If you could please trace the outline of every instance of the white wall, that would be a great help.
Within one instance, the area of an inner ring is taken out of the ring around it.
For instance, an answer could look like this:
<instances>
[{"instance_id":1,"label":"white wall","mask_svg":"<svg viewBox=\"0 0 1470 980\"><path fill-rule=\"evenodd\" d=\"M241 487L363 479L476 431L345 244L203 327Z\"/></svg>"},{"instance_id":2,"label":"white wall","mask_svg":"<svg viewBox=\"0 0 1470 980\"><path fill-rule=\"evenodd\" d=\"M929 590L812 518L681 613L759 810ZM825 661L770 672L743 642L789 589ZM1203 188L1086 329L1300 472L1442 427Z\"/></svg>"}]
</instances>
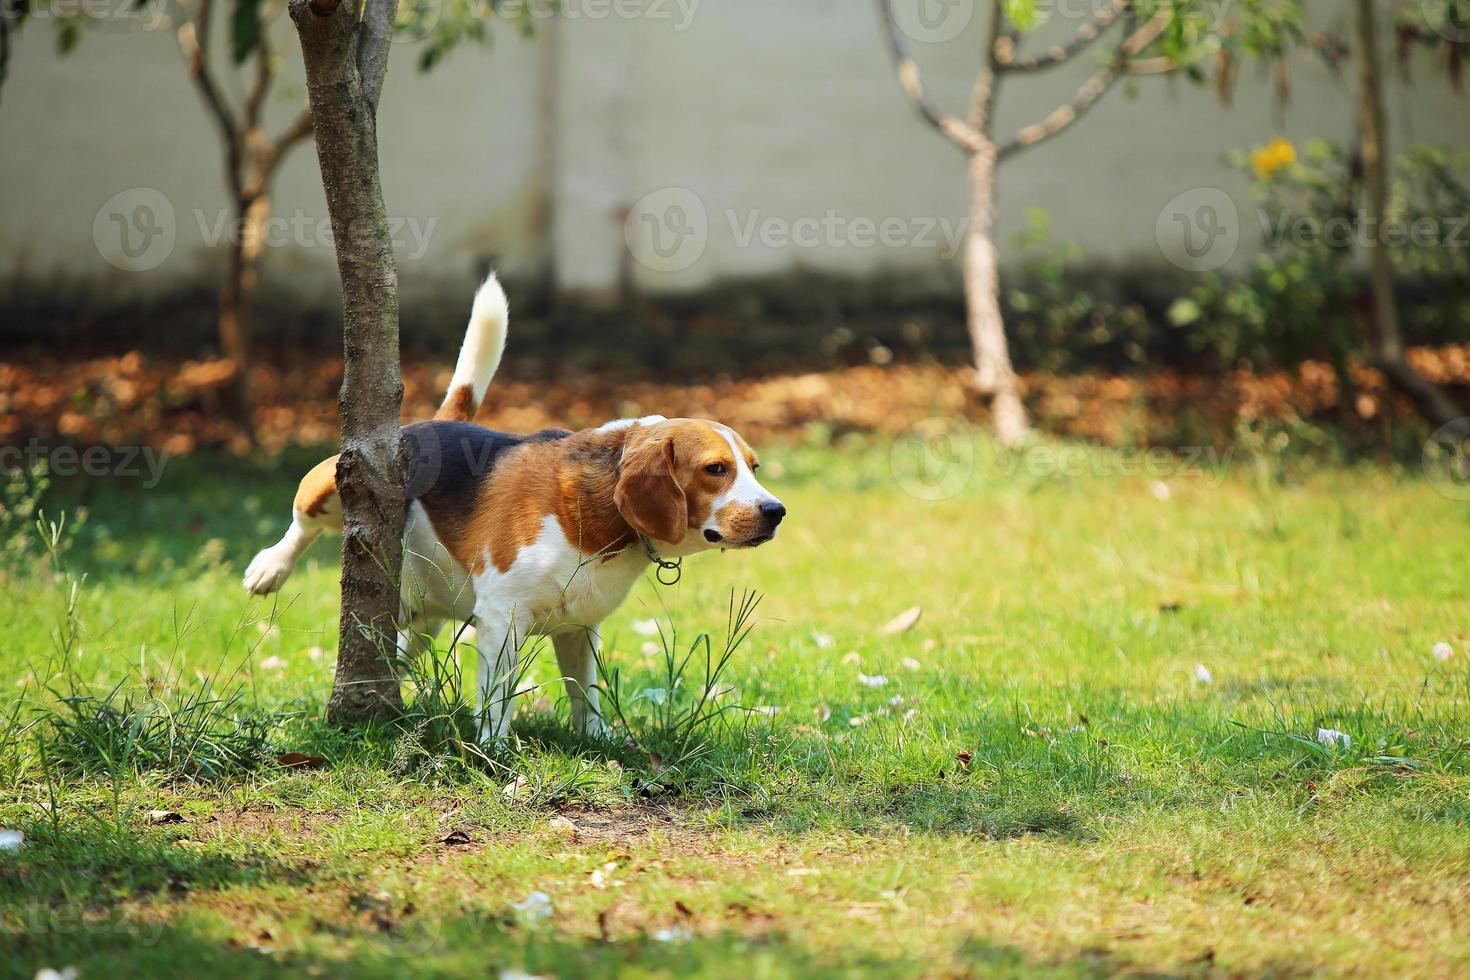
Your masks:
<instances>
[{"instance_id":1,"label":"white wall","mask_svg":"<svg viewBox=\"0 0 1470 980\"><path fill-rule=\"evenodd\" d=\"M416 44L396 48L379 120L388 211L400 222L401 277L407 295L458 287L488 261L514 274L541 270L551 255L562 287L594 293L612 289L623 274L652 289L694 289L723 276L779 273L799 268L858 274L889 268L925 276L942 267L964 211L964 171L959 153L921 123L901 98L868 0L681 0L566 0L568 16L529 42L501 28L490 51L465 47L427 76L415 70ZM26 26L0 100L0 281L64 281L110 298L213 280L224 256L204 235L226 203L217 140L167 30L93 29L68 59L54 55L52 24ZM1182 81L1142 79L1133 98L1120 90L1070 132L1004 165L1001 176L1003 238L1020 229L1029 205L1051 210L1057 237L1077 242L1098 263L1165 265L1154 226L1163 205L1192 187L1223 187L1245 207L1244 182L1223 164L1223 152L1278 136L1348 139L1352 132L1349 81L1304 58L1296 63L1293 100L1277 113L1267 81L1248 70L1232 108ZM281 171L275 198L277 214L307 228L286 232L291 244L270 250L265 274L270 285L321 300L335 290L331 249L314 232L326 213L310 144L299 147ZM155 188L173 210L176 239L165 260L144 272L120 271L105 256L119 229L96 217L114 195L135 188ZM1418 87L1393 92L1395 140L1430 139L1470 148L1465 105L1422 69ZM963 113L980 44L980 17L948 44L911 44L937 102ZM1002 129L1037 120L1071 92L1096 63L1085 61L1066 71L1008 82L1001 96ZM295 38L283 21L274 32L287 69L270 111L280 123L303 99ZM662 257L647 252L649 222L692 233L667 242L693 244ZM887 219L890 244L865 244L864 219L875 227ZM801 242L782 241L781 230L810 233ZM1249 212L1242 240L1257 238Z\"/></svg>"}]
</instances>

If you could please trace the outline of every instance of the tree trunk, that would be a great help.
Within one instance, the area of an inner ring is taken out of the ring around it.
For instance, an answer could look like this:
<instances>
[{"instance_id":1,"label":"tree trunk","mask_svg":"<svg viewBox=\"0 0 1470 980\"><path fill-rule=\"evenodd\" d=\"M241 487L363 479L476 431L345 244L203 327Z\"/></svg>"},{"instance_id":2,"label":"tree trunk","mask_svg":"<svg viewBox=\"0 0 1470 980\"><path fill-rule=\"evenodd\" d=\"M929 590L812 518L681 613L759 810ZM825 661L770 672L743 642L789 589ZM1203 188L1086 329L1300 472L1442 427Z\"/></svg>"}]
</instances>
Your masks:
<instances>
[{"instance_id":1,"label":"tree trunk","mask_svg":"<svg viewBox=\"0 0 1470 980\"><path fill-rule=\"evenodd\" d=\"M1464 417L1464 412L1438 387L1417 374L1407 363L1395 293L1395 273L1390 248L1382 242L1382 226L1389 208L1391 160L1382 87L1381 55L1373 0L1358 0L1357 22L1360 52L1360 153L1364 169L1365 203L1365 244L1369 260L1375 336L1365 338L1373 360L1390 381L1413 400L1422 414L1438 427Z\"/></svg>"},{"instance_id":2,"label":"tree trunk","mask_svg":"<svg viewBox=\"0 0 1470 980\"><path fill-rule=\"evenodd\" d=\"M270 214L270 200L264 193L252 199L237 198L234 215L236 232L231 240L225 280L221 290L218 314L218 332L221 351L235 366L231 411L244 436L253 444L255 436L253 414L254 403L249 378L250 364L251 306L258 280L257 265L263 246L264 225Z\"/></svg>"},{"instance_id":3,"label":"tree trunk","mask_svg":"<svg viewBox=\"0 0 1470 980\"><path fill-rule=\"evenodd\" d=\"M982 394L991 395L994 432L1003 445L1014 445L1025 439L1029 425L1020 390L1020 384L1011 363L1000 304L998 262L998 252L995 241L996 146L988 143L970 157L969 178L971 205L964 263L964 279L968 324L976 370L976 383Z\"/></svg>"},{"instance_id":4,"label":"tree trunk","mask_svg":"<svg viewBox=\"0 0 1470 980\"><path fill-rule=\"evenodd\" d=\"M290 11L302 44L319 162L326 194L344 300L344 379L339 398L342 426L342 451L337 470L337 486L344 510L341 628L335 680L328 716L344 723L391 714L403 706L393 666L405 506L400 420L403 387L400 374L396 267L381 190L375 118L396 1L384 0L291 0Z\"/></svg>"}]
</instances>

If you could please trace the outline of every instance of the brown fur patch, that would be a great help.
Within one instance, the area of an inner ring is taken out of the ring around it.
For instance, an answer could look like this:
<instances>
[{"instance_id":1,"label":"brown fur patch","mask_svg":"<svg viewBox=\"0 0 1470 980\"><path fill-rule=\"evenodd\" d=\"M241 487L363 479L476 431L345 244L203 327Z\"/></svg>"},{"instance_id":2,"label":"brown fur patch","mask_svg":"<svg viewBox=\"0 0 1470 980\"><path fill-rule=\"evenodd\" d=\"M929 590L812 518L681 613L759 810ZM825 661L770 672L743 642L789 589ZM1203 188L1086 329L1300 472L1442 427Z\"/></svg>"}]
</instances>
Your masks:
<instances>
[{"instance_id":1,"label":"brown fur patch","mask_svg":"<svg viewBox=\"0 0 1470 980\"><path fill-rule=\"evenodd\" d=\"M585 430L555 441L527 442L506 451L483 483L475 500L457 502L468 511L462 514L435 513L439 508L429 509L429 517L450 555L475 573L483 569L486 549L493 565L502 572L510 568L520 550L537 540L546 516L555 516L569 542L585 556L613 554L637 540L614 503L613 490L626 432Z\"/></svg>"},{"instance_id":2,"label":"brown fur patch","mask_svg":"<svg viewBox=\"0 0 1470 980\"><path fill-rule=\"evenodd\" d=\"M319 517L326 512L328 503L336 496L336 485L335 480L338 455L334 455L313 467L301 480L293 504L294 511L309 517Z\"/></svg>"},{"instance_id":3,"label":"brown fur patch","mask_svg":"<svg viewBox=\"0 0 1470 980\"><path fill-rule=\"evenodd\" d=\"M689 529L702 527L710 517L713 502L733 484L738 465L723 434L724 427L704 420L676 419L632 429L628 439L623 478L618 487L619 505L631 523L652 538L672 543L680 540ZM706 471L711 464L722 464L725 472L715 475Z\"/></svg>"},{"instance_id":4,"label":"brown fur patch","mask_svg":"<svg viewBox=\"0 0 1470 980\"><path fill-rule=\"evenodd\" d=\"M585 429L562 438L523 442L500 455L471 501L449 495L422 494L418 497L445 549L471 573L483 572L487 553L494 568L506 573L522 550L537 539L548 516L555 517L569 543L586 557L608 557L638 542L638 529L659 541L680 541L688 529L705 525L714 501L734 483L736 464L722 426L696 419L672 419L623 429ZM752 508L732 508L732 540L754 535L757 529L743 529L748 520L760 520ZM752 462L755 454L735 435L736 445ZM724 473L705 472L710 463L724 464ZM743 520L734 510L751 510Z\"/></svg>"},{"instance_id":5,"label":"brown fur patch","mask_svg":"<svg viewBox=\"0 0 1470 980\"><path fill-rule=\"evenodd\" d=\"M434 417L438 420L461 421L472 421L477 409L472 385L462 384L450 389Z\"/></svg>"}]
</instances>

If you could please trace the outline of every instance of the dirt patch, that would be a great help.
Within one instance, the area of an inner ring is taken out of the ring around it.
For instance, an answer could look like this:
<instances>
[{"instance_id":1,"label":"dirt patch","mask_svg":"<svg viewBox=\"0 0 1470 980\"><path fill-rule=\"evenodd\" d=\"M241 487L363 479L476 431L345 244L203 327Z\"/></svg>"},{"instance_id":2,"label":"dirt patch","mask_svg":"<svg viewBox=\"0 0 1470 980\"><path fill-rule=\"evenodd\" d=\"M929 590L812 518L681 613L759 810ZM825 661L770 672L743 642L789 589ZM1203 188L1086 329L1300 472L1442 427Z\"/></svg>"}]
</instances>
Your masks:
<instances>
[{"instance_id":1,"label":"dirt patch","mask_svg":"<svg viewBox=\"0 0 1470 980\"><path fill-rule=\"evenodd\" d=\"M561 829L577 840L614 842L639 839L657 831L694 837L694 831L680 825L672 808L631 807L605 810L570 808L560 811L551 819L552 829Z\"/></svg>"}]
</instances>

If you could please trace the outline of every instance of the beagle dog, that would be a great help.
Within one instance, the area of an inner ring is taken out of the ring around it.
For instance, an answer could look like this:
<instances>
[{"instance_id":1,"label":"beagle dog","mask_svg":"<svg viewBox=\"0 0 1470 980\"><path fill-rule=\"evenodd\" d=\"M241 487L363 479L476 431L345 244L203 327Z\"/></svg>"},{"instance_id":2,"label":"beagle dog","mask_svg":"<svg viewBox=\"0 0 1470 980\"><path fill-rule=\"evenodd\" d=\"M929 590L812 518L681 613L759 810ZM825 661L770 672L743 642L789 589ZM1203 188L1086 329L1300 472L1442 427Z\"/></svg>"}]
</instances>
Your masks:
<instances>
[{"instance_id":1,"label":"beagle dog","mask_svg":"<svg viewBox=\"0 0 1470 980\"><path fill-rule=\"evenodd\" d=\"M715 421L652 416L618 420L579 432L551 428L527 436L497 432L471 422L502 358L509 318L505 293L492 273L476 293L465 338L445 400L433 420L403 426L407 463L400 652L408 653L417 637L434 637L447 619L474 623L479 662L480 738L487 741L506 736L517 686L519 651L529 636L550 636L570 700L574 725L592 737L608 732L598 705L595 657L599 625L623 600L636 579L654 562L662 569L690 554L719 548L753 548L773 539L787 511L756 479L757 455L735 431ZM243 586L254 595L279 591L305 550L325 531L342 531L342 506L336 492L336 455L308 471L294 498L291 524L280 541L256 554L244 573Z\"/></svg>"}]
</instances>

